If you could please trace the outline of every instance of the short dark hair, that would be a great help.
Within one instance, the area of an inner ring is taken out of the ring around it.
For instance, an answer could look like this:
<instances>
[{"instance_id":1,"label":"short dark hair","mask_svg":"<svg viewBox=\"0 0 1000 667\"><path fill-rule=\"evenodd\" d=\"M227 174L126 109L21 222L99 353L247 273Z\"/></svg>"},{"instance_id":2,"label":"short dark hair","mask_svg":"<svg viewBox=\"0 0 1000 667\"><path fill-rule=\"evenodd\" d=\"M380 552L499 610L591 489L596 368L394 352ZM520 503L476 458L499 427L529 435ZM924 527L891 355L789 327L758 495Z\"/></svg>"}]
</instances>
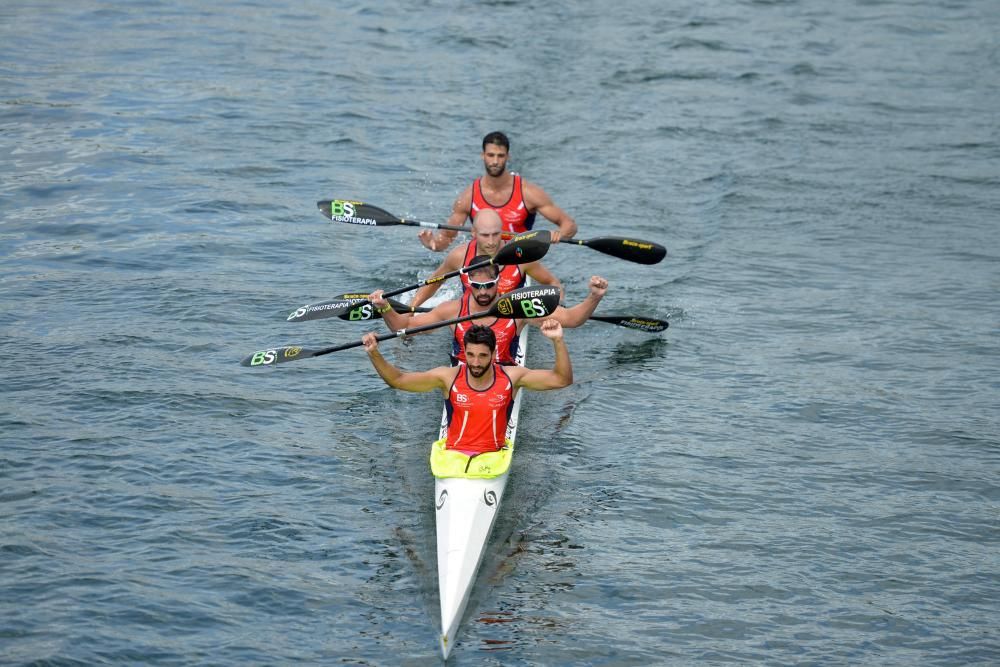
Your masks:
<instances>
[{"instance_id":1,"label":"short dark hair","mask_svg":"<svg viewBox=\"0 0 1000 667\"><path fill-rule=\"evenodd\" d=\"M503 147L509 151L510 149L510 145L508 137L502 132L498 131L488 133L483 139L482 145L483 151L488 144L498 145Z\"/></svg>"},{"instance_id":2,"label":"short dark hair","mask_svg":"<svg viewBox=\"0 0 1000 667\"><path fill-rule=\"evenodd\" d=\"M482 325L474 325L465 332L463 337L463 341L466 348L471 344L483 344L487 346L492 354L496 349L496 337L494 332L490 327Z\"/></svg>"},{"instance_id":3,"label":"short dark hair","mask_svg":"<svg viewBox=\"0 0 1000 667\"><path fill-rule=\"evenodd\" d=\"M497 264L490 264L474 270L475 271L488 271L494 279L499 275L500 269ZM493 258L488 255L478 255L473 258L469 265L473 265L492 260Z\"/></svg>"}]
</instances>

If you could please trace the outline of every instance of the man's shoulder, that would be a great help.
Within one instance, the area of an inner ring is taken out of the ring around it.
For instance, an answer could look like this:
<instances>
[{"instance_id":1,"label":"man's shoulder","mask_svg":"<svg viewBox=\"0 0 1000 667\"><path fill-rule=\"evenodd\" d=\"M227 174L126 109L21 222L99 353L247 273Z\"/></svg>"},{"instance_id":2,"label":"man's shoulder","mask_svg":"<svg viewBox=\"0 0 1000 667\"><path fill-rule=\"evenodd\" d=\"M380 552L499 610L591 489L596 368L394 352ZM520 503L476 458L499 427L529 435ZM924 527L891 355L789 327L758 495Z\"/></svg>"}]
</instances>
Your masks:
<instances>
[{"instance_id":1,"label":"man's shoulder","mask_svg":"<svg viewBox=\"0 0 1000 667\"><path fill-rule=\"evenodd\" d=\"M514 385L517 386L519 381L530 369L526 367L514 364L503 366L503 370Z\"/></svg>"},{"instance_id":2,"label":"man's shoulder","mask_svg":"<svg viewBox=\"0 0 1000 667\"><path fill-rule=\"evenodd\" d=\"M479 178L477 178L462 190L456 198L455 203L456 206L464 206L464 209L471 210L472 197L474 184L479 182Z\"/></svg>"},{"instance_id":3,"label":"man's shoulder","mask_svg":"<svg viewBox=\"0 0 1000 667\"><path fill-rule=\"evenodd\" d=\"M443 264L449 268L456 270L463 267L465 257L472 242L471 240L461 243L451 248L446 255Z\"/></svg>"},{"instance_id":4,"label":"man's shoulder","mask_svg":"<svg viewBox=\"0 0 1000 667\"><path fill-rule=\"evenodd\" d=\"M522 177L521 182L521 190L523 199L530 204L534 202L547 200L548 196L544 189L539 185L529 181Z\"/></svg>"},{"instance_id":5,"label":"man's shoulder","mask_svg":"<svg viewBox=\"0 0 1000 667\"><path fill-rule=\"evenodd\" d=\"M443 301L436 305L432 310L441 320L454 318L460 312L462 304L460 296L459 298Z\"/></svg>"},{"instance_id":6,"label":"man's shoulder","mask_svg":"<svg viewBox=\"0 0 1000 667\"><path fill-rule=\"evenodd\" d=\"M454 381L457 374L457 368L452 366L438 366L430 369L426 372L437 379L443 392L447 392Z\"/></svg>"},{"instance_id":7,"label":"man's shoulder","mask_svg":"<svg viewBox=\"0 0 1000 667\"><path fill-rule=\"evenodd\" d=\"M523 190L543 191L542 187L537 183L533 181L529 181L527 178L521 177L521 185Z\"/></svg>"}]
</instances>

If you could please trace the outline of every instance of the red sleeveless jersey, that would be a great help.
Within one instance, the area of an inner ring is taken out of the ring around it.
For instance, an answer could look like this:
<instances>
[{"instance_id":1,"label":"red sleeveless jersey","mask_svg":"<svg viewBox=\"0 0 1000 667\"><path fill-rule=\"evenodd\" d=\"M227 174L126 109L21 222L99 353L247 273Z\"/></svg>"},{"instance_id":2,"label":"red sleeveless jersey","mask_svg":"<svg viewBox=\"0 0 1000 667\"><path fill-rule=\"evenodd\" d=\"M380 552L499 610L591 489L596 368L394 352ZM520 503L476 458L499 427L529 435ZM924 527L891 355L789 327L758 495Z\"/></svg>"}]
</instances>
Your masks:
<instances>
[{"instance_id":1,"label":"red sleeveless jersey","mask_svg":"<svg viewBox=\"0 0 1000 667\"><path fill-rule=\"evenodd\" d=\"M497 288L499 293L506 293L525 285L526 277L517 264L513 265L503 265L498 276ZM469 242L463 261L463 268L470 265L477 254L477 250L478 242L474 239ZM470 288L468 275L463 273L460 277L463 284L463 290L469 290Z\"/></svg>"},{"instance_id":2,"label":"red sleeveless jersey","mask_svg":"<svg viewBox=\"0 0 1000 667\"><path fill-rule=\"evenodd\" d=\"M516 320L508 318L497 318L489 326L494 332L496 339L496 346L494 360L500 364L513 365L515 350L517 349L518 339ZM468 320L456 323L453 336L453 356L461 363L465 362L464 336L466 331L473 326L473 322ZM472 293L467 291L462 295L459 318L477 311L470 309L479 307L471 304Z\"/></svg>"},{"instance_id":3,"label":"red sleeveless jersey","mask_svg":"<svg viewBox=\"0 0 1000 667\"><path fill-rule=\"evenodd\" d=\"M472 186L472 198L470 216L470 220L474 219L477 212L483 209L492 208L498 212L503 224L503 230L508 232L521 233L532 229L535 219L535 214L528 211L523 197L522 186L522 178L519 174L513 173L514 181L511 196L506 202L498 205L488 202L483 195L481 188L481 178L475 180Z\"/></svg>"},{"instance_id":4,"label":"red sleeveless jersey","mask_svg":"<svg viewBox=\"0 0 1000 667\"><path fill-rule=\"evenodd\" d=\"M467 365L461 363L446 400L448 427L446 439L446 448L460 450L467 453L482 453L500 450L504 445L507 426L513 406L513 383L500 364L493 364L494 382L482 391L469 386Z\"/></svg>"}]
</instances>

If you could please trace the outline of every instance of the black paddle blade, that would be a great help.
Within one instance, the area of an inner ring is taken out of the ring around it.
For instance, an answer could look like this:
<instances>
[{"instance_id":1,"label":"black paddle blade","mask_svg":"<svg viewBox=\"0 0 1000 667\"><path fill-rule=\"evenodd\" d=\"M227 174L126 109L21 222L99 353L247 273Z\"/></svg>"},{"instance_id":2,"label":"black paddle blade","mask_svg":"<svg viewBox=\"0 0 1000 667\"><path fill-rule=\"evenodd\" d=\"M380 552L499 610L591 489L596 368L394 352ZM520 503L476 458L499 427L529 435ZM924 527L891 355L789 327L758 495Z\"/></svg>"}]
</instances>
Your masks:
<instances>
[{"instance_id":1,"label":"black paddle blade","mask_svg":"<svg viewBox=\"0 0 1000 667\"><path fill-rule=\"evenodd\" d=\"M341 319L351 321L365 321L375 319L381 319L381 316L374 307L368 300L368 294L358 293L338 295L335 299L341 299L360 304L344 312L340 312L337 316Z\"/></svg>"},{"instance_id":2,"label":"black paddle blade","mask_svg":"<svg viewBox=\"0 0 1000 667\"><path fill-rule=\"evenodd\" d=\"M323 302L302 306L288 316L286 321L295 322L306 321L336 317L343 317L363 307L354 305L367 300L368 294L345 294ZM366 318L359 312L353 319L370 319L370 315Z\"/></svg>"},{"instance_id":3,"label":"black paddle blade","mask_svg":"<svg viewBox=\"0 0 1000 667\"><path fill-rule=\"evenodd\" d=\"M651 333L655 333L662 332L670 326L668 321L651 318L628 316L599 316L593 315L588 319L612 323L623 327Z\"/></svg>"},{"instance_id":4,"label":"black paddle blade","mask_svg":"<svg viewBox=\"0 0 1000 667\"><path fill-rule=\"evenodd\" d=\"M351 321L365 321L377 319L382 319L382 314L379 313L372 303L367 301L368 295L342 295L346 297L359 297L366 302L338 316L341 319ZM412 311L408 305L391 298L386 300L391 308L397 313L424 312L430 309L424 308L417 308Z\"/></svg>"},{"instance_id":5,"label":"black paddle blade","mask_svg":"<svg viewBox=\"0 0 1000 667\"><path fill-rule=\"evenodd\" d=\"M243 367L253 367L272 366L281 363L293 361L314 356L316 351L296 346L287 346L258 351L246 357L240 362Z\"/></svg>"},{"instance_id":6,"label":"black paddle blade","mask_svg":"<svg viewBox=\"0 0 1000 667\"><path fill-rule=\"evenodd\" d=\"M548 251L551 244L551 233L547 230L537 230L515 235L502 247L494 258L492 263L500 265L523 264L540 260Z\"/></svg>"},{"instance_id":7,"label":"black paddle blade","mask_svg":"<svg viewBox=\"0 0 1000 667\"><path fill-rule=\"evenodd\" d=\"M382 319L382 316L368 300L369 294L363 293L349 293L336 296L330 300L301 307L288 316L287 321L297 322L331 318L336 317L349 321L366 321ZM394 299L390 298L386 300L396 313L427 312L430 308L418 307L411 310L410 306Z\"/></svg>"},{"instance_id":8,"label":"black paddle blade","mask_svg":"<svg viewBox=\"0 0 1000 667\"><path fill-rule=\"evenodd\" d=\"M549 316L559 305L560 293L559 288L554 286L527 286L499 296L497 301L488 313L494 317L517 318L540 318Z\"/></svg>"},{"instance_id":9,"label":"black paddle blade","mask_svg":"<svg viewBox=\"0 0 1000 667\"><path fill-rule=\"evenodd\" d=\"M650 265L655 264L663 260L667 253L666 247L656 243L620 237L601 237L588 240L581 240L569 239L568 242L583 245L609 255L637 263Z\"/></svg>"},{"instance_id":10,"label":"black paddle blade","mask_svg":"<svg viewBox=\"0 0 1000 667\"><path fill-rule=\"evenodd\" d=\"M355 200L334 199L318 201L317 206L325 216L334 221L358 225L379 226L396 225L401 224L400 219L388 212L378 207Z\"/></svg>"}]
</instances>

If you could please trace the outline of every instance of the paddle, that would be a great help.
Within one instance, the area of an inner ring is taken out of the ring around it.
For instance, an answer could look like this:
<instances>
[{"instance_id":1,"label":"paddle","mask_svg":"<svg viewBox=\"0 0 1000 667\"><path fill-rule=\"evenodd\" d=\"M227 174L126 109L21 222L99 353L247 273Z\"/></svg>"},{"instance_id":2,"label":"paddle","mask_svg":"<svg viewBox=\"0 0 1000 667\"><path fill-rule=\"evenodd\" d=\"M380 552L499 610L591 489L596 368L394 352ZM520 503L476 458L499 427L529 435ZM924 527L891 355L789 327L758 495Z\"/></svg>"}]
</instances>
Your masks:
<instances>
[{"instance_id":1,"label":"paddle","mask_svg":"<svg viewBox=\"0 0 1000 667\"><path fill-rule=\"evenodd\" d=\"M338 317L343 320L356 321L368 321L383 318L368 300L369 293L348 293L339 295L328 301L302 307L290 315L288 320L297 322ZM391 298L386 300L397 313L426 312L430 308L420 308L412 309L406 304Z\"/></svg>"},{"instance_id":2,"label":"paddle","mask_svg":"<svg viewBox=\"0 0 1000 667\"><path fill-rule=\"evenodd\" d=\"M668 321L642 316L593 315L587 319L614 324L627 328L652 333L660 333L669 327ZM339 315L340 319L351 321L368 321L383 318L370 303L365 303ZM410 306L393 299L386 299L396 313L418 313L429 312L433 308L425 307L417 307L411 310ZM337 300L352 300L356 303L366 300L368 295L360 293L356 294L345 294L334 298L330 303L341 303ZM312 310L296 321L303 321L330 317L328 310Z\"/></svg>"},{"instance_id":3,"label":"paddle","mask_svg":"<svg viewBox=\"0 0 1000 667\"><path fill-rule=\"evenodd\" d=\"M558 307L560 295L559 288L552 286L527 286L499 296L497 301L488 311L475 313L460 317L377 336L378 342L410 334L415 334L464 321L485 317L528 318L545 317ZM319 356L346 349L360 346L364 343L360 340L340 345L317 349L311 349L298 346L288 346L258 351L241 360L241 365L248 367L266 366Z\"/></svg>"},{"instance_id":4,"label":"paddle","mask_svg":"<svg viewBox=\"0 0 1000 667\"><path fill-rule=\"evenodd\" d=\"M632 262L649 265L658 263L666 256L667 251L664 246L652 242L642 241L621 237L610 237L599 237L587 240L574 238L566 239L560 239L560 243L574 244L580 246L585 246L603 253Z\"/></svg>"},{"instance_id":5,"label":"paddle","mask_svg":"<svg viewBox=\"0 0 1000 667\"><path fill-rule=\"evenodd\" d=\"M392 226L397 225L412 226L459 231L472 231L469 227L440 224L400 218L376 206L359 201L334 199L317 201L317 205L325 217L329 218L334 221L358 225L377 226Z\"/></svg>"},{"instance_id":6,"label":"paddle","mask_svg":"<svg viewBox=\"0 0 1000 667\"><path fill-rule=\"evenodd\" d=\"M382 319L382 315L377 311L371 303L364 303L340 315L338 318L351 321L362 321L378 319ZM411 311L410 307L406 304L394 299L385 299L392 309L398 313L423 312L430 309L417 308ZM360 302L362 300L367 300L369 294L350 294L335 298L351 298L356 299Z\"/></svg>"},{"instance_id":7,"label":"paddle","mask_svg":"<svg viewBox=\"0 0 1000 667\"><path fill-rule=\"evenodd\" d=\"M517 235L501 248L492 259L472 264L463 268L437 276L432 276L415 284L383 293L386 298L417 289L425 285L438 282L494 264L500 265L521 264L537 261L545 255L550 246L550 233L546 231L532 231ZM301 321L340 316L362 305L370 303L366 295L359 299L348 299L340 298L320 303L303 306L289 315L286 321Z\"/></svg>"},{"instance_id":8,"label":"paddle","mask_svg":"<svg viewBox=\"0 0 1000 667\"><path fill-rule=\"evenodd\" d=\"M471 232L471 227L457 226L400 218L376 206L359 201L347 200L321 200L316 203L324 215L334 221L360 225L379 226L400 225ZM642 264L657 264L668 254L666 248L660 244L621 237L599 237L590 240L576 239L561 239L560 242L580 246L584 246L618 258Z\"/></svg>"},{"instance_id":9,"label":"paddle","mask_svg":"<svg viewBox=\"0 0 1000 667\"><path fill-rule=\"evenodd\" d=\"M627 328L652 333L656 333L661 332L669 327L668 321L653 318L630 316L598 316L594 315L587 319L610 323Z\"/></svg>"}]
</instances>

